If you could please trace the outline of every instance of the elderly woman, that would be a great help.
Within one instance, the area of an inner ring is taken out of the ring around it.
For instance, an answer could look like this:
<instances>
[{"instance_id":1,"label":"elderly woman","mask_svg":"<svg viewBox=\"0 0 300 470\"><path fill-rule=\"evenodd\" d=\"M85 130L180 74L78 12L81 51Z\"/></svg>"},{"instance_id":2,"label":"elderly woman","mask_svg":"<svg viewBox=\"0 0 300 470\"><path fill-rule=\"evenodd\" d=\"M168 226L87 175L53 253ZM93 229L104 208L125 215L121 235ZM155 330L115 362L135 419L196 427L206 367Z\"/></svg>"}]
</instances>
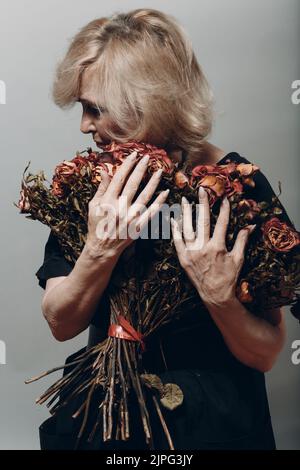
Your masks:
<instances>
[{"instance_id":1,"label":"elderly woman","mask_svg":"<svg viewBox=\"0 0 300 470\"><path fill-rule=\"evenodd\" d=\"M284 344L285 328L281 309L256 312L249 312L235 295L236 282L243 263L244 251L252 228L240 230L233 251L226 250L225 238L230 210L229 200L224 199L213 235L210 238L210 217L207 193L203 191L198 195L204 217L203 231L197 236L193 233L189 201L182 200L182 234L176 222L172 223L172 233L180 262L204 302L205 311L187 311L181 319L160 330L159 338L150 345L145 354L146 369L180 385L184 394L184 404L165 416L176 449L275 449L275 445L266 391L264 373L271 369ZM224 164L231 161L251 163L236 152L221 149L207 141L212 125L212 94L189 41L180 25L171 17L156 10L139 9L130 12L94 20L81 29L74 37L65 56L58 66L54 84L53 95L55 103L63 109L80 101L82 108L81 132L91 135L96 144L127 141L133 139L151 143L166 149L173 160L185 158L192 167L199 164ZM98 190L89 204L87 241L76 263L72 265L64 259L57 240L51 231L45 249L45 261L36 274L45 292L42 302L42 311L55 338L60 341L71 339L89 327L89 347L104 339L107 333L108 304L105 291L116 263L133 242L131 238L98 238L95 233L98 222L97 205L108 202L117 208L120 196L126 196L128 208L135 207L133 201L147 167L147 156L138 161L133 153L120 166L112 179L104 172ZM77 406L73 403L40 425L41 448L74 448L78 428L71 416ZM91 443L82 443L81 448L105 449L146 448L140 421L133 422L131 439L127 442L115 441L103 443L99 434ZM259 171L256 175L252 198L258 200L270 200L274 192L265 176ZM145 204L149 202L160 180L161 173L157 170L137 200ZM153 412L154 445L156 449L168 449L167 443ZM162 191L153 203L166 204L168 193ZM118 213L120 227L129 223ZM151 205L144 216L150 220ZM68 358L67 363L75 359L78 352Z\"/></svg>"}]
</instances>

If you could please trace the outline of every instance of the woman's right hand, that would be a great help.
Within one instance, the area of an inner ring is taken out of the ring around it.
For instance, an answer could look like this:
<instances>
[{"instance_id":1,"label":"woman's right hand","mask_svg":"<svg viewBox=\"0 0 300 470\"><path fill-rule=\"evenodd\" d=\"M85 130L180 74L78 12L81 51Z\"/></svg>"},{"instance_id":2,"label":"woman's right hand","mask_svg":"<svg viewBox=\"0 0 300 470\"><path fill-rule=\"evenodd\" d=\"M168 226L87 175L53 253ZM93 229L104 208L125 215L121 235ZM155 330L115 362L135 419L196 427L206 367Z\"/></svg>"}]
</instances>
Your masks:
<instances>
[{"instance_id":1,"label":"woman's right hand","mask_svg":"<svg viewBox=\"0 0 300 470\"><path fill-rule=\"evenodd\" d=\"M149 157L145 156L137 164L137 152L133 151L121 164L112 178L105 171L101 171L101 181L94 196L89 202L88 225L88 231L86 243L90 253L93 257L97 258L103 255L117 260L121 254L134 240L128 233L129 225L133 224L133 229L136 233L141 231L148 222L158 211L167 198L169 190L163 191L156 197L152 204L141 213L141 204L145 207L153 195L161 179L162 170L156 171L151 177L149 181L143 190L136 199L133 204L131 204L147 169ZM135 165L135 167L127 181L125 180Z\"/></svg>"}]
</instances>

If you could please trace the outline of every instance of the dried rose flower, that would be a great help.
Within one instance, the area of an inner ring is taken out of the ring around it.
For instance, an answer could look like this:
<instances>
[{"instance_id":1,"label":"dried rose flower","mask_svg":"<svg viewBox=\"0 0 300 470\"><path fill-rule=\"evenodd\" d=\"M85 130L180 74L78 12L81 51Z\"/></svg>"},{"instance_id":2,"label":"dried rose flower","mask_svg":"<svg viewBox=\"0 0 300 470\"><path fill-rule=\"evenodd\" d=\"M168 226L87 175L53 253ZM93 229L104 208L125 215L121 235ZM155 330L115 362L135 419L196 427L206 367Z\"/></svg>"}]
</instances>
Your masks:
<instances>
[{"instance_id":1,"label":"dried rose flower","mask_svg":"<svg viewBox=\"0 0 300 470\"><path fill-rule=\"evenodd\" d=\"M152 156L149 152L150 157L148 165L148 171L153 172L157 171L157 170L161 169L163 170L163 174L167 175L171 175L174 171L175 167L174 163L171 160L167 155L168 154L162 155L160 155L159 158L154 153Z\"/></svg>"},{"instance_id":2,"label":"dried rose flower","mask_svg":"<svg viewBox=\"0 0 300 470\"><path fill-rule=\"evenodd\" d=\"M208 192L210 208L212 207L216 201L225 195L229 197L236 193L243 193L243 185L237 178L231 179L233 174L237 172L237 165L233 163L226 165L199 165L193 168L190 183L191 186L196 189L200 186L203 186Z\"/></svg>"},{"instance_id":3,"label":"dried rose flower","mask_svg":"<svg viewBox=\"0 0 300 470\"><path fill-rule=\"evenodd\" d=\"M52 182L52 187L51 191L53 195L60 197L64 195L64 193L63 189L61 185L61 181L57 178L54 177L53 181Z\"/></svg>"},{"instance_id":4,"label":"dried rose flower","mask_svg":"<svg viewBox=\"0 0 300 470\"><path fill-rule=\"evenodd\" d=\"M64 160L61 164L57 165L55 169L55 173L56 177L61 178L65 176L67 176L72 175L78 171L78 168L76 164L72 161L68 161Z\"/></svg>"},{"instance_id":5,"label":"dried rose flower","mask_svg":"<svg viewBox=\"0 0 300 470\"><path fill-rule=\"evenodd\" d=\"M267 221L263 224L262 229L263 234L266 245L273 250L279 252L288 252L296 246L300 244L300 234L295 230L284 222L281 222L276 216Z\"/></svg>"},{"instance_id":6,"label":"dried rose flower","mask_svg":"<svg viewBox=\"0 0 300 470\"><path fill-rule=\"evenodd\" d=\"M251 163L247 164L243 163L241 163L236 166L237 171L243 176L249 176L254 174L259 168L257 165Z\"/></svg>"}]
</instances>

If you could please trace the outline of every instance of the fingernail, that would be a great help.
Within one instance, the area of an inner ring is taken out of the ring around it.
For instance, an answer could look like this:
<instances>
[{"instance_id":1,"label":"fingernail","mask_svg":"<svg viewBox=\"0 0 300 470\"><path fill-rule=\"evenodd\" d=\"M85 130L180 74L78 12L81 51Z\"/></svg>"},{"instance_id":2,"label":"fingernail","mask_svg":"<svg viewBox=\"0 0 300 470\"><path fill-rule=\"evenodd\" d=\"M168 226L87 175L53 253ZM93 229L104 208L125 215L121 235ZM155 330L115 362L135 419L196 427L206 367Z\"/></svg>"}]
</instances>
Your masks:
<instances>
[{"instance_id":1,"label":"fingernail","mask_svg":"<svg viewBox=\"0 0 300 470\"><path fill-rule=\"evenodd\" d=\"M201 186L200 187L200 196L203 197L204 197L206 192L204 188Z\"/></svg>"},{"instance_id":2,"label":"fingernail","mask_svg":"<svg viewBox=\"0 0 300 470\"><path fill-rule=\"evenodd\" d=\"M138 156L138 155L137 151L135 151L131 154L131 158L134 159Z\"/></svg>"},{"instance_id":3,"label":"fingernail","mask_svg":"<svg viewBox=\"0 0 300 470\"><path fill-rule=\"evenodd\" d=\"M163 171L164 170L160 169L155 172L155 173L157 177L160 177L163 172Z\"/></svg>"},{"instance_id":4,"label":"fingernail","mask_svg":"<svg viewBox=\"0 0 300 470\"><path fill-rule=\"evenodd\" d=\"M145 155L142 159L143 164L144 163L147 163L149 160L150 156L149 155Z\"/></svg>"},{"instance_id":5,"label":"fingernail","mask_svg":"<svg viewBox=\"0 0 300 470\"><path fill-rule=\"evenodd\" d=\"M222 205L224 205L228 203L229 202L227 196L224 196L222 200Z\"/></svg>"},{"instance_id":6,"label":"fingernail","mask_svg":"<svg viewBox=\"0 0 300 470\"><path fill-rule=\"evenodd\" d=\"M164 191L164 194L168 194L170 190L171 189L168 189Z\"/></svg>"},{"instance_id":7,"label":"fingernail","mask_svg":"<svg viewBox=\"0 0 300 470\"><path fill-rule=\"evenodd\" d=\"M252 225L248 225L244 228L250 231L250 233L253 232L257 224L250 224Z\"/></svg>"},{"instance_id":8,"label":"fingernail","mask_svg":"<svg viewBox=\"0 0 300 470\"><path fill-rule=\"evenodd\" d=\"M184 204L188 202L186 198L184 197L186 196L182 196L182 203L184 203Z\"/></svg>"}]
</instances>

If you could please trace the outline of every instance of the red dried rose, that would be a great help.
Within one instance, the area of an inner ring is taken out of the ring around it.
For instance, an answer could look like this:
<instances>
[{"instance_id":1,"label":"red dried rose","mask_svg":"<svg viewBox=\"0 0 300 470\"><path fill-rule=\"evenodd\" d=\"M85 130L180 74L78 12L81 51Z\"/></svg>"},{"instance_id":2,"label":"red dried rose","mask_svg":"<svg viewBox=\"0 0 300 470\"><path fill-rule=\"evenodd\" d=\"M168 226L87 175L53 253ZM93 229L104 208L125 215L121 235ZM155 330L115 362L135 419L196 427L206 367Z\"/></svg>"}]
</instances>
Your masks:
<instances>
[{"instance_id":1,"label":"red dried rose","mask_svg":"<svg viewBox=\"0 0 300 470\"><path fill-rule=\"evenodd\" d=\"M54 177L52 182L52 186L51 193L56 196L61 197L59 196L63 196L64 192L62 187L61 185L61 181L58 179Z\"/></svg>"},{"instance_id":2,"label":"red dried rose","mask_svg":"<svg viewBox=\"0 0 300 470\"><path fill-rule=\"evenodd\" d=\"M167 155L168 154L162 155L152 154L154 155L148 154L150 155L150 157L148 165L148 170L152 173L160 169L164 170L163 171L163 174L167 175L171 175L173 172L175 167L173 162L171 160Z\"/></svg>"},{"instance_id":3,"label":"red dried rose","mask_svg":"<svg viewBox=\"0 0 300 470\"><path fill-rule=\"evenodd\" d=\"M159 149L153 145L135 141L131 141L126 143L119 143L113 142L109 144L102 147L104 153L111 153L113 156L113 160L114 164L119 165L126 159L128 155L135 151L138 153L138 156L142 157L148 154L150 157L148 165L148 170L151 174L159 169L162 169L164 174L171 175L175 169L175 165L169 157L164 149Z\"/></svg>"},{"instance_id":4,"label":"red dried rose","mask_svg":"<svg viewBox=\"0 0 300 470\"><path fill-rule=\"evenodd\" d=\"M287 225L285 222L281 222L278 218L274 217L264 223L262 227L263 234L266 245L273 250L279 252L287 252L296 246L300 244L300 234L293 228Z\"/></svg>"},{"instance_id":5,"label":"red dried rose","mask_svg":"<svg viewBox=\"0 0 300 470\"><path fill-rule=\"evenodd\" d=\"M210 207L212 207L216 200L223 197L226 193L229 196L235 192L235 189L232 185L228 175L226 169L219 166L209 165L199 165L192 170L192 174L190 183L196 190L200 186L204 187L208 194ZM228 170L231 171L232 168Z\"/></svg>"},{"instance_id":6,"label":"red dried rose","mask_svg":"<svg viewBox=\"0 0 300 470\"><path fill-rule=\"evenodd\" d=\"M90 159L91 154L90 153L87 157L83 157L79 155L75 157L70 161L75 164L78 171L80 171L81 168L87 166L89 163L94 161L94 157L91 157ZM94 154L93 154L91 155L96 155Z\"/></svg>"},{"instance_id":7,"label":"red dried rose","mask_svg":"<svg viewBox=\"0 0 300 470\"><path fill-rule=\"evenodd\" d=\"M55 171L55 175L58 179L59 178L72 175L78 172L78 168L75 162L74 161L70 161L64 160L63 162L56 166Z\"/></svg>"}]
</instances>

